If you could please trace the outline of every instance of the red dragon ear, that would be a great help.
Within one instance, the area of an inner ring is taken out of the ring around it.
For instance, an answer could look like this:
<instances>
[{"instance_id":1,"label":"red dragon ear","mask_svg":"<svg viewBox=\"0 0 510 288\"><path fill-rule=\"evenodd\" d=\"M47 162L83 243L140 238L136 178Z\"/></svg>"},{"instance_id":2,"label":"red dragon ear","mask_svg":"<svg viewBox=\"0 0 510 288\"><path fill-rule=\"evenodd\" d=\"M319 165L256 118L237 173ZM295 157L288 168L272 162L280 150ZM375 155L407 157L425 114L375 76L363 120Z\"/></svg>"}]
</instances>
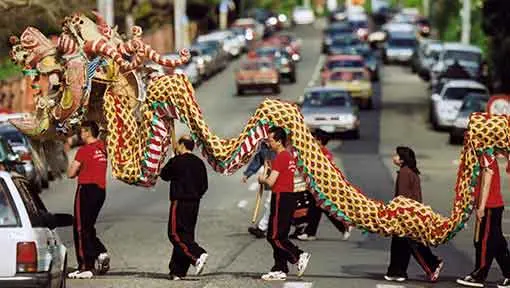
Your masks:
<instances>
[{"instance_id":1,"label":"red dragon ear","mask_svg":"<svg viewBox=\"0 0 510 288\"><path fill-rule=\"evenodd\" d=\"M14 36L10 36L9 41L11 45L14 45L19 44L19 39L18 37L13 35Z\"/></svg>"}]
</instances>

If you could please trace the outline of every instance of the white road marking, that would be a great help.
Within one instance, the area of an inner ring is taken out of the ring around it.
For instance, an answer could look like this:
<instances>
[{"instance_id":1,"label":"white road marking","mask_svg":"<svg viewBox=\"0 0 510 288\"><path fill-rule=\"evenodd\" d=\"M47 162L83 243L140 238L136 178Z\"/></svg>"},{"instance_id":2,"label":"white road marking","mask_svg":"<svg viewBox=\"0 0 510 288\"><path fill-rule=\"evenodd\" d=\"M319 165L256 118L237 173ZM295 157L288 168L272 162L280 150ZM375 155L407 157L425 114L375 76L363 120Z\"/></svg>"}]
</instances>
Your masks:
<instances>
[{"instance_id":1,"label":"white road marking","mask_svg":"<svg viewBox=\"0 0 510 288\"><path fill-rule=\"evenodd\" d=\"M257 182L252 182L254 183L250 184L249 189L249 191L257 191L259 187L259 183Z\"/></svg>"},{"instance_id":2,"label":"white road marking","mask_svg":"<svg viewBox=\"0 0 510 288\"><path fill-rule=\"evenodd\" d=\"M313 283L311 282L285 282L282 287L283 288L311 288L313 285Z\"/></svg>"},{"instance_id":3,"label":"white road marking","mask_svg":"<svg viewBox=\"0 0 510 288\"><path fill-rule=\"evenodd\" d=\"M322 66L323 66L325 59L324 55L320 55L319 59L314 69L311 79L308 84L309 87L316 85L316 83L320 75L320 71Z\"/></svg>"},{"instance_id":4,"label":"white road marking","mask_svg":"<svg viewBox=\"0 0 510 288\"><path fill-rule=\"evenodd\" d=\"M376 284L376 288L406 288L405 286L399 285L383 284Z\"/></svg>"},{"instance_id":5,"label":"white road marking","mask_svg":"<svg viewBox=\"0 0 510 288\"><path fill-rule=\"evenodd\" d=\"M247 200L242 200L238 202L237 207L243 209L241 208L245 208L247 206L248 202Z\"/></svg>"}]
</instances>

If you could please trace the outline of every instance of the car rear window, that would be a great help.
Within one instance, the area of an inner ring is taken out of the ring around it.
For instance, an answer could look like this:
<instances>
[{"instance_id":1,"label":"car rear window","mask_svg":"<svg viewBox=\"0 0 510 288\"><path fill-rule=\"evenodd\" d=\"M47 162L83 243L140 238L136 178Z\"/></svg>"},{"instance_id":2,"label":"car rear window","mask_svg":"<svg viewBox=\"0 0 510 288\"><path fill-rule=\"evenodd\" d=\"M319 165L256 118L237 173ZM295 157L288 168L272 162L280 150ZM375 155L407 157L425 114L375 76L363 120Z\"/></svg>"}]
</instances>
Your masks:
<instances>
[{"instance_id":1,"label":"car rear window","mask_svg":"<svg viewBox=\"0 0 510 288\"><path fill-rule=\"evenodd\" d=\"M7 185L4 180L0 178L0 228L17 227L21 227L21 223L18 212L15 205Z\"/></svg>"},{"instance_id":2,"label":"car rear window","mask_svg":"<svg viewBox=\"0 0 510 288\"><path fill-rule=\"evenodd\" d=\"M364 65L363 61L357 60L332 60L334 61L329 61L327 65L328 69L333 70L331 69L340 68L360 68L364 66Z\"/></svg>"},{"instance_id":3,"label":"car rear window","mask_svg":"<svg viewBox=\"0 0 510 288\"><path fill-rule=\"evenodd\" d=\"M354 72L346 71L343 71L339 72L335 72L330 75L330 80L344 81L359 80L363 80L364 78L364 73L362 72Z\"/></svg>"},{"instance_id":4,"label":"car rear window","mask_svg":"<svg viewBox=\"0 0 510 288\"><path fill-rule=\"evenodd\" d=\"M22 177L12 177L13 181L16 186L23 201L32 225L34 227L44 227L43 216L48 212L41 199L38 194L30 190L26 179Z\"/></svg>"},{"instance_id":5,"label":"car rear window","mask_svg":"<svg viewBox=\"0 0 510 288\"><path fill-rule=\"evenodd\" d=\"M445 91L445 99L450 100L463 100L466 96L467 95L471 93L480 94L486 94L488 93L484 90L480 89L468 88L458 87L460 88L450 88Z\"/></svg>"},{"instance_id":6,"label":"car rear window","mask_svg":"<svg viewBox=\"0 0 510 288\"><path fill-rule=\"evenodd\" d=\"M303 106L313 107L328 106L350 106L349 96L348 92L342 91L314 91L306 93L304 99Z\"/></svg>"},{"instance_id":7,"label":"car rear window","mask_svg":"<svg viewBox=\"0 0 510 288\"><path fill-rule=\"evenodd\" d=\"M23 136L20 132L16 131L2 131L4 132L0 132L1 135L8 140L8 142L12 144L12 143L21 144L25 144L23 137Z\"/></svg>"}]
</instances>

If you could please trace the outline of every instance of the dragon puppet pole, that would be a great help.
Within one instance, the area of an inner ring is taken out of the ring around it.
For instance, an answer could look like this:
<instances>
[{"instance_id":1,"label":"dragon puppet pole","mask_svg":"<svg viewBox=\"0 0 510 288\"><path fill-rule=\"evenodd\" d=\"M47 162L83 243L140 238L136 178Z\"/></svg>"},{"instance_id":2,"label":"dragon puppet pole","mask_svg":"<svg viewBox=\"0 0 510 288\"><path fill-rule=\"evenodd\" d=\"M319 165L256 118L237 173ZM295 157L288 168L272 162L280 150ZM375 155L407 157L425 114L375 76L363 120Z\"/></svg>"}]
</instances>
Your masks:
<instances>
[{"instance_id":1,"label":"dragon puppet pole","mask_svg":"<svg viewBox=\"0 0 510 288\"><path fill-rule=\"evenodd\" d=\"M260 205L264 189L264 184L259 184L259 188L256 195L256 204L253 213L251 221L253 223L255 223L257 218ZM265 161L264 164L264 170L263 175L266 177L269 169L269 165L267 161Z\"/></svg>"},{"instance_id":2,"label":"dragon puppet pole","mask_svg":"<svg viewBox=\"0 0 510 288\"><path fill-rule=\"evenodd\" d=\"M170 122L171 134L171 138L172 146L174 154L176 154L176 150L177 146L176 137L175 128L174 119L171 119Z\"/></svg>"}]
</instances>

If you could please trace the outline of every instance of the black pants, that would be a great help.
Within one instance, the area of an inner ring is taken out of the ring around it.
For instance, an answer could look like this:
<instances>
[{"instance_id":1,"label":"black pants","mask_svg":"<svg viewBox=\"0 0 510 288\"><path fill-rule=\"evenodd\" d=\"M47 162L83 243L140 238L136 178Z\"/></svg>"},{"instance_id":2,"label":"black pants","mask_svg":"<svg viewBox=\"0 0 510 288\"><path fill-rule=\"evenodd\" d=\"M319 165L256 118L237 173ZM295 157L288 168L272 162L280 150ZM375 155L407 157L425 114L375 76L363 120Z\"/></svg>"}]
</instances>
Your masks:
<instances>
[{"instance_id":1,"label":"black pants","mask_svg":"<svg viewBox=\"0 0 510 288\"><path fill-rule=\"evenodd\" d=\"M315 199L310 192L311 205L308 211L307 220L307 225L304 231L308 236L315 236L317 232L319 224L321 219L322 213L324 213L335 227L342 233L346 232L348 225L342 221L339 220L332 216L324 210L317 206Z\"/></svg>"},{"instance_id":2,"label":"black pants","mask_svg":"<svg viewBox=\"0 0 510 288\"><path fill-rule=\"evenodd\" d=\"M408 238L394 237L392 239L391 246L390 265L386 274L391 277L407 277L407 270L411 255L411 253L418 263L426 273L429 276L433 274L441 261L440 258L434 255L429 247Z\"/></svg>"},{"instance_id":3,"label":"black pants","mask_svg":"<svg viewBox=\"0 0 510 288\"><path fill-rule=\"evenodd\" d=\"M303 251L301 250L290 241L288 237L293 216L296 206L297 195L294 193L272 193L269 225L268 226L267 239L273 249L274 265L271 269L271 271L281 271L285 273L289 272L287 261L293 264L297 263L300 255Z\"/></svg>"},{"instance_id":4,"label":"black pants","mask_svg":"<svg viewBox=\"0 0 510 288\"><path fill-rule=\"evenodd\" d=\"M498 208L489 208L485 209L485 215L482 219L479 228L478 242L474 243L476 251L476 258L475 269L471 274L472 277L482 281L486 279L493 260L495 258L503 273L504 277L510 278L510 253L508 249L507 242L504 237L502 231L502 219L503 207Z\"/></svg>"},{"instance_id":5,"label":"black pants","mask_svg":"<svg viewBox=\"0 0 510 288\"><path fill-rule=\"evenodd\" d=\"M186 276L188 269L192 263L194 266L201 254L206 253L206 251L195 242L195 229L198 217L200 201L196 200L184 201L186 200L173 200L170 204L170 212L168 226L168 236L170 241L174 246L171 259L169 263L169 269L171 274L180 277Z\"/></svg>"},{"instance_id":6,"label":"black pants","mask_svg":"<svg viewBox=\"0 0 510 288\"><path fill-rule=\"evenodd\" d=\"M95 224L99 213L105 201L105 190L94 184L79 184L76 191L74 207L74 222L73 229L75 248L77 257L78 269L83 270L91 270L94 268L94 264L99 254L107 251L105 247L98 238L96 234Z\"/></svg>"}]
</instances>

